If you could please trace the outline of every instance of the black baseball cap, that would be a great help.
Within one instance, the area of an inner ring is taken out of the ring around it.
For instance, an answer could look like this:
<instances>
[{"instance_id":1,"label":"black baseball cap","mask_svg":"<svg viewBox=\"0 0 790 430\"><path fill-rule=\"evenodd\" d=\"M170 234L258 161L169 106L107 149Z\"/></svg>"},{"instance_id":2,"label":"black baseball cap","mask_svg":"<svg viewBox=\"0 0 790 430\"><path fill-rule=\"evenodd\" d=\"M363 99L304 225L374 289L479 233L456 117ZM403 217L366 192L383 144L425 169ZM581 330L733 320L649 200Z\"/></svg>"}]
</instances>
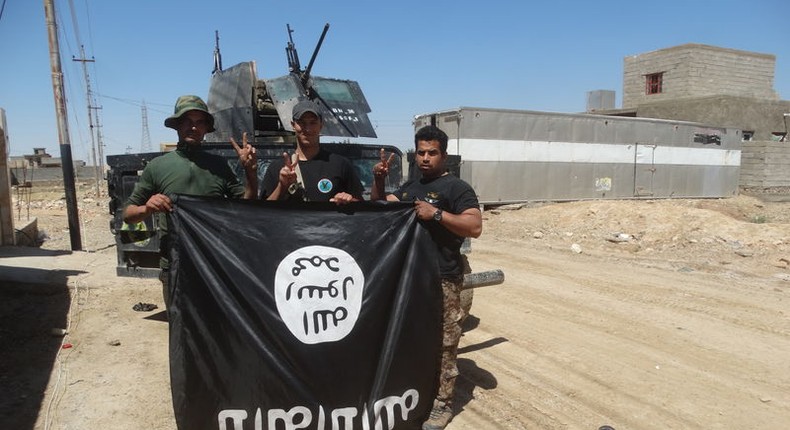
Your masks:
<instances>
[{"instance_id":1,"label":"black baseball cap","mask_svg":"<svg viewBox=\"0 0 790 430\"><path fill-rule=\"evenodd\" d=\"M319 119L319 120L323 121L322 115L319 112L318 105L313 102L309 100L303 100L294 105L292 113L292 117L294 121L298 121L305 113L310 112L316 115Z\"/></svg>"}]
</instances>

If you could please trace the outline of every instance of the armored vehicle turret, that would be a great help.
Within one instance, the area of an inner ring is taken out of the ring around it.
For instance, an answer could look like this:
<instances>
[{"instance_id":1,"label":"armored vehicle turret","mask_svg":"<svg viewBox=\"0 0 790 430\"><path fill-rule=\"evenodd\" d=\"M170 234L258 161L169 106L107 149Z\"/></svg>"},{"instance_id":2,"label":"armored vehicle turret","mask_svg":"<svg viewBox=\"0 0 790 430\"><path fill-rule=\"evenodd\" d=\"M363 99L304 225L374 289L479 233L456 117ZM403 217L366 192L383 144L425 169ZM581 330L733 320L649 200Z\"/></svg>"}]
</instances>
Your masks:
<instances>
[{"instance_id":1,"label":"armored vehicle turret","mask_svg":"<svg viewBox=\"0 0 790 430\"><path fill-rule=\"evenodd\" d=\"M289 74L271 79L259 79L254 61L243 62L223 70L217 34L214 55L214 66L207 101L209 109L215 118L215 132L207 136L207 141L226 142L232 137L238 141L244 131L248 132L248 138L257 143L293 143L293 130L290 123L292 107L301 100L310 99L320 107L324 123L322 134L327 136L344 137L377 137L367 114L371 110L359 85L356 81L314 76L310 73L329 28L326 24L306 68L302 69L292 36L293 30L287 25L289 41L286 46Z\"/></svg>"}]
</instances>

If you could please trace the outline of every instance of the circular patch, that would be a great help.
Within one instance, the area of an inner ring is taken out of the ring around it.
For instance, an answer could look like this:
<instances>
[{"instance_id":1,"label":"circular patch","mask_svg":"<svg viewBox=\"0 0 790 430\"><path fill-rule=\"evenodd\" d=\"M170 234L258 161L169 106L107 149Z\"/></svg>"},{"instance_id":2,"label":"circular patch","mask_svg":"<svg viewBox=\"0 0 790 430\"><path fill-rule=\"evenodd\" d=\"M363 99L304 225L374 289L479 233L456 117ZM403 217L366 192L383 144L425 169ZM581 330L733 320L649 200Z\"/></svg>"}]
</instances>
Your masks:
<instances>
[{"instance_id":1,"label":"circular patch","mask_svg":"<svg viewBox=\"0 0 790 430\"><path fill-rule=\"evenodd\" d=\"M293 251L279 263L275 276L275 302L281 318L293 335L305 344L314 344L341 340L351 332L360 314L365 279L362 270L352 256L340 249L323 246L308 246Z\"/></svg>"},{"instance_id":2,"label":"circular patch","mask_svg":"<svg viewBox=\"0 0 790 430\"><path fill-rule=\"evenodd\" d=\"M330 192L333 188L333 184L331 180L327 178L323 178L318 181L317 187L320 192L325 194Z\"/></svg>"}]
</instances>

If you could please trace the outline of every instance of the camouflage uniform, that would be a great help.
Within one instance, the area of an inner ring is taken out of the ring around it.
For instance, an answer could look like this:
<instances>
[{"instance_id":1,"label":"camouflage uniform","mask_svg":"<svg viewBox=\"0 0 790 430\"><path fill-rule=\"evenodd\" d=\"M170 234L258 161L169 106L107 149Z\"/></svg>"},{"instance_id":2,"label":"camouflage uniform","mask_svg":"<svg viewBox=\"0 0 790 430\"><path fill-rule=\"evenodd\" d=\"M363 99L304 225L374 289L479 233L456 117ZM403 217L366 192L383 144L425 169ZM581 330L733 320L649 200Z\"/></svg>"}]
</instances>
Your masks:
<instances>
[{"instance_id":1,"label":"camouflage uniform","mask_svg":"<svg viewBox=\"0 0 790 430\"><path fill-rule=\"evenodd\" d=\"M422 426L422 430L441 430L451 421L453 414L452 406L455 382L459 374L457 363L458 344L462 333L461 323L464 318L464 311L461 306L460 291L463 283L464 261L460 251L464 238L456 234L442 225L441 212L460 214L471 208L478 209L479 203L475 192L469 184L450 174L441 175L407 181L391 194L401 201L424 201L434 206L437 210L432 220L423 223L437 247L439 271L443 295L443 335L438 380L438 389L432 410ZM431 137L427 141L437 140L443 147L442 152L446 153L446 135L440 130L436 129L437 133L421 133L427 126L420 130L415 137L415 143L422 137Z\"/></svg>"},{"instance_id":2,"label":"camouflage uniform","mask_svg":"<svg viewBox=\"0 0 790 430\"><path fill-rule=\"evenodd\" d=\"M462 332L461 322L463 321L464 314L460 300L460 290L463 283L463 277L457 278L442 278L441 282L443 293L443 338L438 391L436 401L442 403L449 408L452 404L455 382L459 372L457 366L457 354L459 342Z\"/></svg>"}]
</instances>

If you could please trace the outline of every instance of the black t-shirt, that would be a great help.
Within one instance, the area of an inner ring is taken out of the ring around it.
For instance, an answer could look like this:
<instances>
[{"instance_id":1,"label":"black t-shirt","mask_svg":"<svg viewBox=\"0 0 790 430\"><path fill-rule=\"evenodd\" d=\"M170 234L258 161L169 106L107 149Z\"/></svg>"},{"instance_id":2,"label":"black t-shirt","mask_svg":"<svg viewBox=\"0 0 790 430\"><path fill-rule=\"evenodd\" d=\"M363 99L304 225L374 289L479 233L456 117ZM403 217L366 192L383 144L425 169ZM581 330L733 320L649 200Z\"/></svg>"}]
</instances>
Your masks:
<instances>
[{"instance_id":1,"label":"black t-shirt","mask_svg":"<svg viewBox=\"0 0 790 430\"><path fill-rule=\"evenodd\" d=\"M339 192L346 192L362 201L363 187L352 162L344 157L321 149L315 157L306 161L299 161L299 166L304 184L304 189L292 194L285 190L281 193L280 200L303 200L303 195L307 201L322 202L327 202ZM263 200L270 195L276 188L279 182L279 173L284 165L282 158L278 158L269 165L264 175L262 196Z\"/></svg>"},{"instance_id":2,"label":"black t-shirt","mask_svg":"<svg viewBox=\"0 0 790 430\"><path fill-rule=\"evenodd\" d=\"M479 207L478 199L472 187L462 180L449 174L437 178L412 180L406 182L392 194L402 201L424 200L449 213L459 214L468 209ZM456 235L445 228L434 220L424 222L439 250L440 255L439 268L441 277L451 277L463 275L463 268L460 251L464 238Z\"/></svg>"}]
</instances>

